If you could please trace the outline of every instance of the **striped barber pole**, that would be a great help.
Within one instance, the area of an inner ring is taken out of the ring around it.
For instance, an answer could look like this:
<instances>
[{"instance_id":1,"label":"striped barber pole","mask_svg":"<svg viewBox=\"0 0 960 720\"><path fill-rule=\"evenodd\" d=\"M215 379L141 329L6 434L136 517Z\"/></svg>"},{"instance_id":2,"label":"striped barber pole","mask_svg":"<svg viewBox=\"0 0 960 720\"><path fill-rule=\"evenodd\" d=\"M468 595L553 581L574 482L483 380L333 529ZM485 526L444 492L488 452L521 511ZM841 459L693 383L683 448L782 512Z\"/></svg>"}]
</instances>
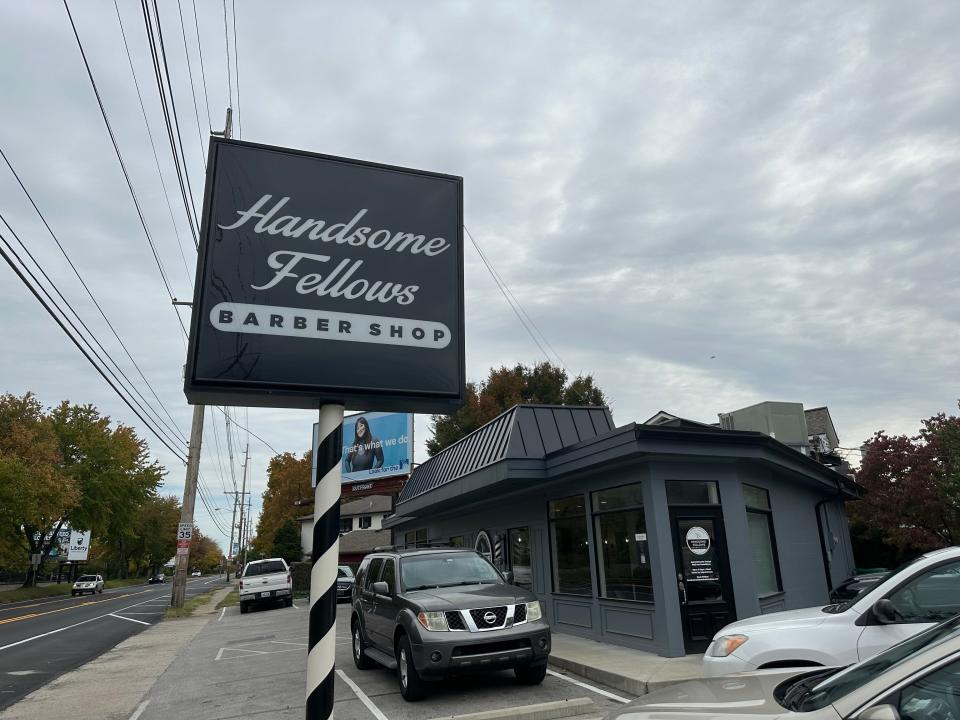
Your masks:
<instances>
[{"instance_id":1,"label":"striped barber pole","mask_svg":"<svg viewBox=\"0 0 960 720\"><path fill-rule=\"evenodd\" d=\"M332 716L334 688L334 668L336 629L336 579L337 575L341 481L342 429L344 409L342 405L323 405L320 409L314 513L308 642L306 703L306 720L325 720Z\"/></svg>"}]
</instances>

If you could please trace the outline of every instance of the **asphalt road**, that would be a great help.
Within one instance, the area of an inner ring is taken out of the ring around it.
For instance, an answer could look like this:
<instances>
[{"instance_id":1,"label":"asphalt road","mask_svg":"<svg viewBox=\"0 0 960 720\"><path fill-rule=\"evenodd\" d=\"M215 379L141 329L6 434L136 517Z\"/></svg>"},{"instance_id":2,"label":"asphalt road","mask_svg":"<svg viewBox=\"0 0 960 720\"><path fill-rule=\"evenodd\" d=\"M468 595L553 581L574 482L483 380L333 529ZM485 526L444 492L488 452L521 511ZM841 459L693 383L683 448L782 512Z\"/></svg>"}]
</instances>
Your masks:
<instances>
[{"instance_id":1,"label":"asphalt road","mask_svg":"<svg viewBox=\"0 0 960 720\"><path fill-rule=\"evenodd\" d=\"M0 605L0 709L5 708L60 675L93 659L127 638L142 631L160 620L169 604L172 584L141 585L105 590L102 594L26 601ZM187 598L220 587L226 582L222 577L209 576L189 579L187 587Z\"/></svg>"}]
</instances>

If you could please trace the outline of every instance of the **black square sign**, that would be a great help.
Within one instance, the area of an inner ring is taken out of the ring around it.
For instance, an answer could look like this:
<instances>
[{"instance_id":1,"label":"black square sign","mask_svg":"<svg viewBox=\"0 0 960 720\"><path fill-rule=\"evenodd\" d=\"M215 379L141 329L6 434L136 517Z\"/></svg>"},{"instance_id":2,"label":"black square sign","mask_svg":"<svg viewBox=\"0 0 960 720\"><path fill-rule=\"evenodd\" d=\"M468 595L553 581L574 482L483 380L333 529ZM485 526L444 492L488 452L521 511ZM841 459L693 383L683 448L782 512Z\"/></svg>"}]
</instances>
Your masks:
<instances>
[{"instance_id":1,"label":"black square sign","mask_svg":"<svg viewBox=\"0 0 960 720\"><path fill-rule=\"evenodd\" d=\"M190 403L277 407L314 408L334 401L355 409L449 414L464 402L462 178L237 141L211 140L185 390Z\"/></svg>"}]
</instances>

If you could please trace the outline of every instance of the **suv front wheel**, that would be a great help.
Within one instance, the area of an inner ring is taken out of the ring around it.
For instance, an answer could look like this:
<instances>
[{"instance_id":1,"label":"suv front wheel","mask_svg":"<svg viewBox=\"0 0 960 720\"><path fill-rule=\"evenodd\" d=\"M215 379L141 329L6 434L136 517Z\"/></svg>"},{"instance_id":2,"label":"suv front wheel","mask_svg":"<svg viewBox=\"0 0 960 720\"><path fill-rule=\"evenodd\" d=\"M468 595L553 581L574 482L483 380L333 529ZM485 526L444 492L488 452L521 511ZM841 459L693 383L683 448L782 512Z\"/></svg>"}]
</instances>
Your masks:
<instances>
[{"instance_id":1,"label":"suv front wheel","mask_svg":"<svg viewBox=\"0 0 960 720\"><path fill-rule=\"evenodd\" d=\"M425 681L421 678L414 665L409 640L406 635L401 635L396 646L397 668L402 698L407 701L416 701L421 699L426 695L427 689Z\"/></svg>"}]
</instances>

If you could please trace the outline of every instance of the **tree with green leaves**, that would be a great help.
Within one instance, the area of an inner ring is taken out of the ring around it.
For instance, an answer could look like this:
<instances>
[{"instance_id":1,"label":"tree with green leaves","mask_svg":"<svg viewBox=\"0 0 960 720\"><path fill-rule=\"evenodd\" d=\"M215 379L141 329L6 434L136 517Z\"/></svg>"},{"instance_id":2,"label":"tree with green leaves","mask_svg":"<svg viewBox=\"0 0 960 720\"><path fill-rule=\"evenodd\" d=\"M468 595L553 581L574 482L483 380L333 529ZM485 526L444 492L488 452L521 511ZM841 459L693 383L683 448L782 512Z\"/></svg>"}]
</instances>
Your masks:
<instances>
[{"instance_id":1,"label":"tree with green leaves","mask_svg":"<svg viewBox=\"0 0 960 720\"><path fill-rule=\"evenodd\" d=\"M479 384L467 383L467 403L451 416L435 415L431 417L433 436L426 444L428 454L433 455L464 437L516 404L536 404L582 406L607 406L608 400L590 375L579 375L570 380L564 369L545 361L533 366L519 365L491 369L488 378Z\"/></svg>"},{"instance_id":2,"label":"tree with green leaves","mask_svg":"<svg viewBox=\"0 0 960 720\"><path fill-rule=\"evenodd\" d=\"M0 395L0 531L5 537L7 551L14 554L19 547L25 559L31 554L48 555L61 528L65 526L69 515L78 502L81 494L79 485L66 469L54 424L32 392L19 397L10 394ZM35 585L34 569L30 566L24 586Z\"/></svg>"},{"instance_id":3,"label":"tree with green leaves","mask_svg":"<svg viewBox=\"0 0 960 720\"><path fill-rule=\"evenodd\" d=\"M303 556L301 544L300 533L296 524L292 520L288 519L283 522L274 535L272 546L272 556L283 558L288 563L299 562Z\"/></svg>"},{"instance_id":4,"label":"tree with green leaves","mask_svg":"<svg viewBox=\"0 0 960 720\"><path fill-rule=\"evenodd\" d=\"M272 552L272 543L279 528L289 519L296 527L296 518L311 513L313 505L313 490L310 476L312 464L311 450L298 457L289 452L278 455L272 458L268 466L268 475L267 488L263 494L263 505L256 529L256 538L251 542L256 552L262 552L268 555Z\"/></svg>"},{"instance_id":5,"label":"tree with green leaves","mask_svg":"<svg viewBox=\"0 0 960 720\"><path fill-rule=\"evenodd\" d=\"M176 552L176 533L181 515L181 503L175 496L158 497L154 495L142 503L138 510L132 539L127 546L129 559L134 565L134 572L139 575L142 571L150 575L158 573L160 569Z\"/></svg>"}]
</instances>

